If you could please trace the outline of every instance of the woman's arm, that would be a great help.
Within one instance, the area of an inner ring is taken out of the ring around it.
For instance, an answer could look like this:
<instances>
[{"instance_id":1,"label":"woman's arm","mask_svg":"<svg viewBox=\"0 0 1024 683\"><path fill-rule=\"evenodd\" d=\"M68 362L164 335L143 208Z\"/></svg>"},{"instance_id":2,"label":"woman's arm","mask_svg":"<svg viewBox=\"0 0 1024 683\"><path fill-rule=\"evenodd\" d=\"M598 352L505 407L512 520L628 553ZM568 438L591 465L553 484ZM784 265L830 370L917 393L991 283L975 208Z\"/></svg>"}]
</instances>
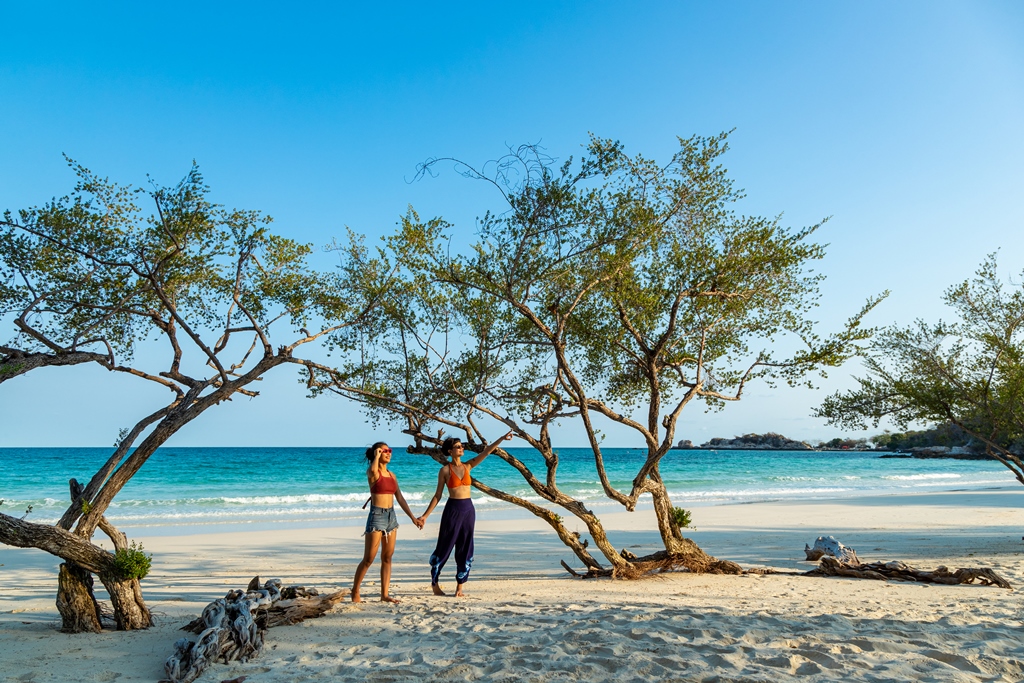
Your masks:
<instances>
[{"instance_id":1,"label":"woman's arm","mask_svg":"<svg viewBox=\"0 0 1024 683\"><path fill-rule=\"evenodd\" d=\"M396 491L395 495L401 508L413 522L416 527L422 529L424 523L415 517L412 511L404 497L397 483L397 477L395 477L396 485ZM392 471L392 476L395 476Z\"/></svg>"},{"instance_id":2,"label":"woman's arm","mask_svg":"<svg viewBox=\"0 0 1024 683\"><path fill-rule=\"evenodd\" d=\"M463 462L471 468L475 467L494 451L503 441L513 439L513 433L510 429L510 431L498 439L490 443L480 454L469 460Z\"/></svg>"},{"instance_id":3,"label":"woman's arm","mask_svg":"<svg viewBox=\"0 0 1024 683\"><path fill-rule=\"evenodd\" d=\"M439 470L437 487L434 495L431 499L426 510L419 520L425 523L426 520L438 503L440 502L447 476L449 466L445 465Z\"/></svg>"},{"instance_id":4,"label":"woman's arm","mask_svg":"<svg viewBox=\"0 0 1024 683\"><path fill-rule=\"evenodd\" d=\"M367 469L367 478L370 485L372 487L379 477L379 470L378 470L380 455L379 449L376 449Z\"/></svg>"}]
</instances>

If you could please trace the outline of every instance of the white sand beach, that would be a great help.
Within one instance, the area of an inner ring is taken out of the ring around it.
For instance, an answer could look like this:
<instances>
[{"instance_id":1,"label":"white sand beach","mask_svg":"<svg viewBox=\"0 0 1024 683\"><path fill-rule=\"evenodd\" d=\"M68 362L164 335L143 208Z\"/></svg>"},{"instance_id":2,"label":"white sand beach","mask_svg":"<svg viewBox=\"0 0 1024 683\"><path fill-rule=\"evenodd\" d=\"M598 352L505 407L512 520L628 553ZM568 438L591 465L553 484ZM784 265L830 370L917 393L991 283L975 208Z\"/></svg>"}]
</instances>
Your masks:
<instances>
[{"instance_id":1,"label":"white sand beach","mask_svg":"<svg viewBox=\"0 0 1024 683\"><path fill-rule=\"evenodd\" d=\"M344 603L322 618L268 631L266 649L256 661L213 666L198 680L211 683L244 676L246 683L298 681L836 681L1021 681L1024 675L1024 488L868 497L831 502L763 503L694 508L694 538L708 553L752 566L804 571L803 546L828 533L857 550L862 561L902 560L920 568L990 566L1015 586L1014 591L978 586L945 586L784 575L713 576L673 573L635 582L571 579L557 561L574 559L545 526L533 520L480 522L477 529L475 562L466 600L432 596L426 564L438 528L432 523L421 533L408 522L401 527L392 589L401 605ZM158 624L145 632L62 635L53 601L57 562L41 551L0 547L4 591L0 603L0 680L40 683L54 681L158 681L181 627L211 600L259 575L326 590L348 587L362 548L359 527L141 537L155 564L142 586ZM613 543L640 554L657 548L652 513L617 513L605 518ZM367 599L377 596L377 563L362 590ZM452 588L454 567L445 568Z\"/></svg>"}]
</instances>

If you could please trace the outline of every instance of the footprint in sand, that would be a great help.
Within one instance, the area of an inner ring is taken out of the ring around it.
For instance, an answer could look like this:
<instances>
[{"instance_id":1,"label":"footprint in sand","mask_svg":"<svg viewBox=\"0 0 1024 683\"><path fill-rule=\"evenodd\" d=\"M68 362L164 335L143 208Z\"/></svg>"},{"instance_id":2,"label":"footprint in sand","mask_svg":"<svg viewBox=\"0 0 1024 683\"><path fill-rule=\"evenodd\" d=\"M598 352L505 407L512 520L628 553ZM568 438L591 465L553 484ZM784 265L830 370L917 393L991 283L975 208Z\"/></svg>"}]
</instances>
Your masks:
<instances>
[{"instance_id":1,"label":"footprint in sand","mask_svg":"<svg viewBox=\"0 0 1024 683\"><path fill-rule=\"evenodd\" d=\"M841 669L843 666L832 657L825 653L813 649L803 648L798 648L794 650L794 654L800 655L813 662L828 669Z\"/></svg>"}]
</instances>

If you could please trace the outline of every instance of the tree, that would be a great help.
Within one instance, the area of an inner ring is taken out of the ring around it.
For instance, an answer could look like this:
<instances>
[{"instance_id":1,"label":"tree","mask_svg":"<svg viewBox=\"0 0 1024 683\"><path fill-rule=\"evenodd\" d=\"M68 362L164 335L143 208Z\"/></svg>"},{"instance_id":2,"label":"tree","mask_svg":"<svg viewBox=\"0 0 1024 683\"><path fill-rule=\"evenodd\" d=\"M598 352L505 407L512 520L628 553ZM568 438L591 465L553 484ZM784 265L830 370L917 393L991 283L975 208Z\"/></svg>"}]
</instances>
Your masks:
<instances>
[{"instance_id":1,"label":"tree","mask_svg":"<svg viewBox=\"0 0 1024 683\"><path fill-rule=\"evenodd\" d=\"M1024 484L1024 289L1020 284L1007 286L999 276L994 253L981 264L975 277L945 291L944 300L958 316L956 322L931 324L919 319L908 327L892 326L876 336L864 361L867 375L856 379L859 388L830 396L815 413L835 424L863 428L889 417L904 430L912 423L927 422L951 423L984 446L986 453L1010 469L1017 480Z\"/></svg>"},{"instance_id":2,"label":"tree","mask_svg":"<svg viewBox=\"0 0 1024 683\"><path fill-rule=\"evenodd\" d=\"M116 364L116 355L130 355L135 343L134 328L138 326L129 311L143 293L145 287L141 282L127 283L120 269L103 267L59 246L55 240L75 243L83 253L103 253L113 248L120 229L117 225L126 219L125 211L134 210L131 190L124 188L107 187L109 194L94 201L104 201L106 208L102 214L96 211L82 195L21 212L17 217L7 210L0 222L0 316L11 318L16 331L14 338L0 346L0 384L41 367L74 365L93 362L111 370ZM51 239L47 240L21 228L28 225L45 225ZM111 229L102 229L95 221L102 221Z\"/></svg>"},{"instance_id":3,"label":"tree","mask_svg":"<svg viewBox=\"0 0 1024 683\"><path fill-rule=\"evenodd\" d=\"M99 611L92 593L92 574L96 574L109 592L118 629L144 628L151 623L135 571L124 571L133 549L103 515L114 497L165 441L208 409L237 395L257 397L251 385L277 366L304 364L295 351L310 342L328 340L335 348L348 349L357 338L351 330L369 318L387 281L356 238L346 248L340 271L329 275L311 270L305 262L311 248L268 232L270 219L252 211L229 210L210 202L204 180L195 166L177 187L153 187L146 192L113 184L76 165L79 182L72 195L4 218L1 256L4 312L13 316L17 335L2 349L9 378L25 374L21 359L43 359L31 367L52 366L94 344L103 350L88 357L110 371L135 377L170 394L165 405L122 431L111 455L85 486L71 480L71 504L56 525L37 524L0 513L0 543L22 547L36 547L63 558L57 598L66 631L99 631ZM165 362L137 362L132 355L139 340L156 336L166 350ZM98 527L111 537L116 553L107 552L90 541ZM278 334L288 340L274 348L270 330L290 326ZM153 210L146 214L135 201L141 196L152 202Z\"/></svg>"},{"instance_id":4,"label":"tree","mask_svg":"<svg viewBox=\"0 0 1024 683\"><path fill-rule=\"evenodd\" d=\"M888 432L869 438L878 448L892 450L899 450L920 447L967 447L973 450L977 442L955 425L947 422L941 424L937 424L933 428L921 431L912 430L905 433L894 433Z\"/></svg>"},{"instance_id":5,"label":"tree","mask_svg":"<svg viewBox=\"0 0 1024 683\"><path fill-rule=\"evenodd\" d=\"M714 410L740 399L749 381L802 383L810 372L845 361L871 332L859 326L872 301L839 334L820 339L807 315L816 302L819 279L808 267L825 254L822 246L809 241L817 226L791 231L774 219L736 215L731 205L742 197L718 161L727 148L726 135L679 139L679 149L664 167L640 156L628 156L618 142L592 138L584 158L557 166L536 147L522 146L483 170L454 162L464 176L489 182L500 194L505 206L480 218L478 239L466 255L452 254L452 227L440 219L423 221L411 210L388 245L402 272L404 285L395 289L357 367L315 368L309 379L314 392L334 391L364 403L375 418L398 420L415 440L414 452L428 453L440 462L438 429L462 432L474 451L482 448L481 418L489 418L514 431L543 457L546 471L539 476L510 452L496 451L551 508L474 481L481 491L520 506L548 522L591 574L636 575L655 566L684 565L695 571L738 571L738 565L710 557L681 533L677 515L659 472L659 463L672 446L679 414L695 400ZM558 487L559 456L551 440L554 426L570 420L582 423L604 493L632 512L642 495L651 494L664 550L642 559L614 550L597 515ZM616 489L608 478L603 460L602 429L614 424L630 429L646 449L629 490ZM563 525L562 510L582 521L609 568L589 552L589 543ZM429 173L441 162L435 159L422 168ZM785 337L791 352L776 351Z\"/></svg>"}]
</instances>

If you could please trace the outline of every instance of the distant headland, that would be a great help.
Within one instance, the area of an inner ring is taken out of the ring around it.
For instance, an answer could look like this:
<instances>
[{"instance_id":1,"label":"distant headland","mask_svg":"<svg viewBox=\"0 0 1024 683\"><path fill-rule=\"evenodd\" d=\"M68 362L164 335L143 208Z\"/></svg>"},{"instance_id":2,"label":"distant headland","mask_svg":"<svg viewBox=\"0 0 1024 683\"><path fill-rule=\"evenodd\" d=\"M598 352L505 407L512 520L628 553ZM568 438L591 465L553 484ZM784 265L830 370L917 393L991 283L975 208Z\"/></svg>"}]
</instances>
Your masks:
<instances>
[{"instance_id":1,"label":"distant headland","mask_svg":"<svg viewBox=\"0 0 1024 683\"><path fill-rule=\"evenodd\" d=\"M777 433L756 434L752 433L730 439L714 438L698 446L685 439L679 441L673 448L681 450L754 450L777 451L885 451L881 458L899 458L984 460L990 458L976 443L970 442L959 433L950 436L948 427L904 434L885 434L873 437L874 447L869 444L867 439L836 439L813 446L805 442L794 440Z\"/></svg>"},{"instance_id":2,"label":"distant headland","mask_svg":"<svg viewBox=\"0 0 1024 683\"><path fill-rule=\"evenodd\" d=\"M734 450L816 450L811 446L804 442L794 440L773 432L769 432L763 435L757 434L748 434L731 439L715 438L698 446L693 445L690 440L680 440L674 448L679 449Z\"/></svg>"}]
</instances>

